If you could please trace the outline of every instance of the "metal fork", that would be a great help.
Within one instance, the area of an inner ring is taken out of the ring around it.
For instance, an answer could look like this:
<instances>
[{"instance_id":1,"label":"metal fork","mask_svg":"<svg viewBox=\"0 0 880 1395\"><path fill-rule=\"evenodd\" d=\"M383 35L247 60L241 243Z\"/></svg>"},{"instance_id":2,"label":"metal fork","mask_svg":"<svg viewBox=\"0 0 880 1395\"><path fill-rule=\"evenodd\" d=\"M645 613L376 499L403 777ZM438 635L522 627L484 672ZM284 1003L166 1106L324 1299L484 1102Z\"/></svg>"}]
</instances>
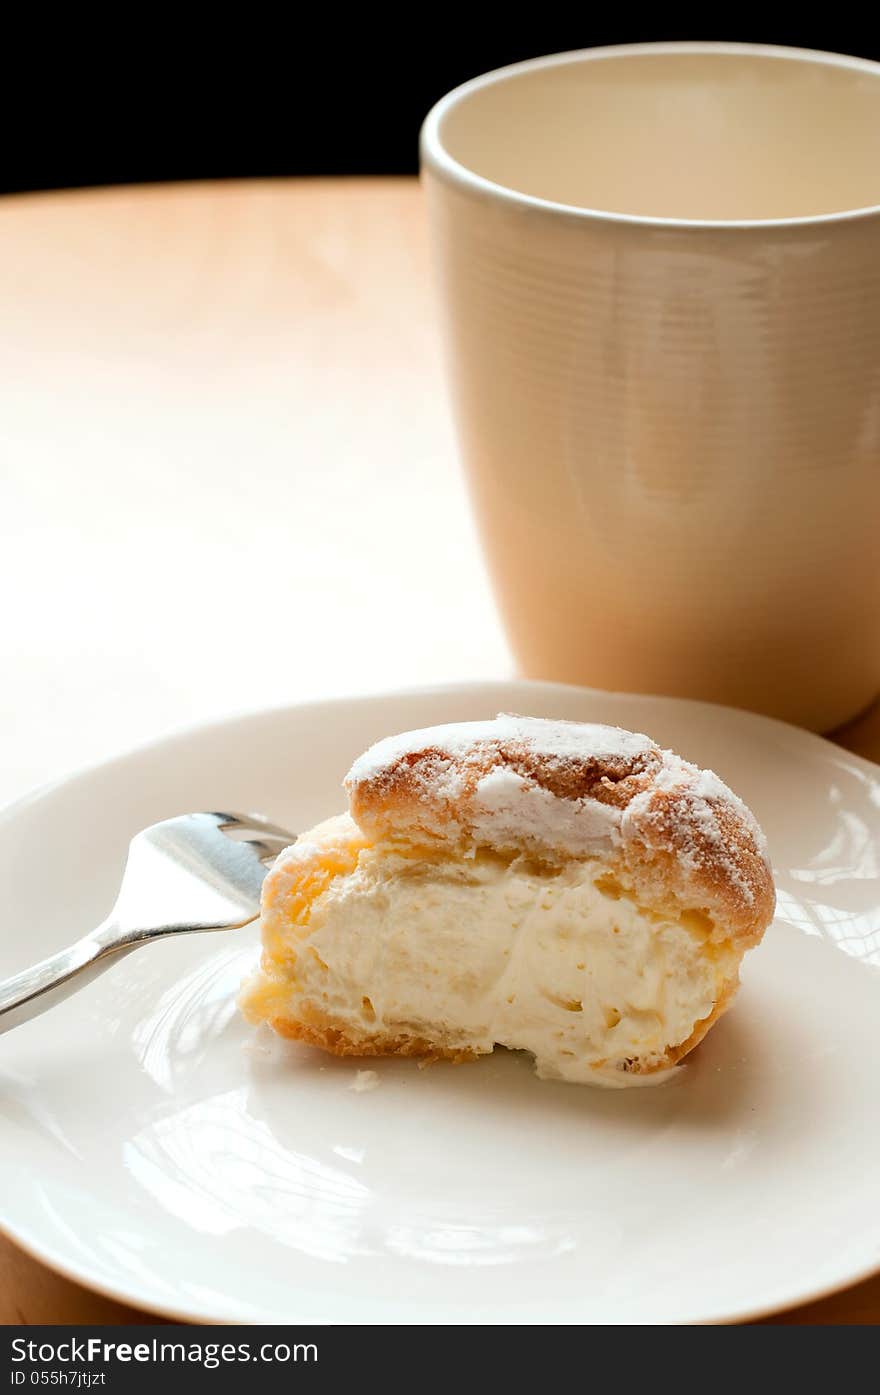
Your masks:
<instances>
[{"instance_id":1,"label":"metal fork","mask_svg":"<svg viewBox=\"0 0 880 1395\"><path fill-rule=\"evenodd\" d=\"M111 914L97 928L67 948L0 984L0 1034L34 1017L71 995L133 950L167 936L241 928L259 915L261 887L269 864L294 840L294 834L251 815L206 812L189 814L154 824L136 835L131 843L120 890Z\"/></svg>"}]
</instances>

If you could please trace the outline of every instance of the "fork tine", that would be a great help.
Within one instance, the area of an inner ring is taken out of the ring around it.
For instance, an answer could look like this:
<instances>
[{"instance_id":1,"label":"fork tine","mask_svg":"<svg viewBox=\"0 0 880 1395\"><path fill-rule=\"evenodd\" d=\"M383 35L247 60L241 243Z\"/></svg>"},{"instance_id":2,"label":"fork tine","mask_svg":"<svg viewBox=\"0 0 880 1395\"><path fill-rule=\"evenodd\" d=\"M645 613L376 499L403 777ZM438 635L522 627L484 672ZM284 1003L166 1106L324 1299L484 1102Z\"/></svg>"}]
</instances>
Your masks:
<instances>
[{"instance_id":1,"label":"fork tine","mask_svg":"<svg viewBox=\"0 0 880 1395\"><path fill-rule=\"evenodd\" d=\"M253 832L261 837L266 836L287 840L285 845L289 845L296 835L256 814L246 814L214 811L211 816L217 819L219 828L224 832L234 831Z\"/></svg>"},{"instance_id":2,"label":"fork tine","mask_svg":"<svg viewBox=\"0 0 880 1395\"><path fill-rule=\"evenodd\" d=\"M254 848L261 861L273 859L294 841L296 835L254 814L247 814L214 812L211 816L217 819L219 830L236 841L245 843Z\"/></svg>"}]
</instances>

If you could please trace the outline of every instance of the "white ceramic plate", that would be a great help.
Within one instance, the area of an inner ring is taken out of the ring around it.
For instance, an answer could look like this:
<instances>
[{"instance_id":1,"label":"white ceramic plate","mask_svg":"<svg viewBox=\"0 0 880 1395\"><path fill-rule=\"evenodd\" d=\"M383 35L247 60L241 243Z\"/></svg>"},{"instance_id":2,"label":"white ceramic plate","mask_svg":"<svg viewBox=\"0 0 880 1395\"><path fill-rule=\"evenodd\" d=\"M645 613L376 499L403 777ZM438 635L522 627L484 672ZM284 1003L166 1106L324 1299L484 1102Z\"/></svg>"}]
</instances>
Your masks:
<instances>
[{"instance_id":1,"label":"white ceramic plate","mask_svg":"<svg viewBox=\"0 0 880 1395\"><path fill-rule=\"evenodd\" d=\"M354 755L380 734L429 723L492 716L498 709L611 722L640 729L720 773L751 803L769 835L779 883L779 915L761 947L747 958L739 1001L673 1083L659 1089L611 1092L537 1081L526 1056L503 1052L465 1067L377 1061L378 1087L356 1090L357 1062L333 1059L301 1046L264 1049L233 1008L238 981L256 958L256 929L145 948L50 1014L0 1038L0 1213L8 1233L49 1264L95 1288L159 1312L201 1320L468 1323L664 1322L732 1319L775 1309L845 1285L880 1267L880 1223L875 1182L880 1133L876 1064L880 1042L880 770L814 737L772 721L718 707L509 682L318 704L240 718L165 740L35 794L0 818L0 975L10 973L66 943L102 918L113 899L128 839L142 825L183 810L224 807L261 811L296 830L341 807L340 779Z\"/></svg>"}]
</instances>

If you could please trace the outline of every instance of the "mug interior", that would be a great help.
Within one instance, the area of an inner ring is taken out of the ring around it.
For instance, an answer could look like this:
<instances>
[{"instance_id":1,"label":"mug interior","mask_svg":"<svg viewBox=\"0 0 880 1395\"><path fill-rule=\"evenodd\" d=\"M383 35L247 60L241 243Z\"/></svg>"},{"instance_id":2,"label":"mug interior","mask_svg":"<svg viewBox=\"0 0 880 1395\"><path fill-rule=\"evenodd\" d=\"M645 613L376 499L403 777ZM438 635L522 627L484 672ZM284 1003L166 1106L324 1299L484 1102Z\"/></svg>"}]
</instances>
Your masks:
<instances>
[{"instance_id":1,"label":"mug interior","mask_svg":"<svg viewBox=\"0 0 880 1395\"><path fill-rule=\"evenodd\" d=\"M880 205L880 65L802 51L689 46L590 51L524 65L479 79L447 97L437 113L436 139L445 156L470 173L531 198L581 209L646 217L707 221L746 221L820 216Z\"/></svg>"}]
</instances>

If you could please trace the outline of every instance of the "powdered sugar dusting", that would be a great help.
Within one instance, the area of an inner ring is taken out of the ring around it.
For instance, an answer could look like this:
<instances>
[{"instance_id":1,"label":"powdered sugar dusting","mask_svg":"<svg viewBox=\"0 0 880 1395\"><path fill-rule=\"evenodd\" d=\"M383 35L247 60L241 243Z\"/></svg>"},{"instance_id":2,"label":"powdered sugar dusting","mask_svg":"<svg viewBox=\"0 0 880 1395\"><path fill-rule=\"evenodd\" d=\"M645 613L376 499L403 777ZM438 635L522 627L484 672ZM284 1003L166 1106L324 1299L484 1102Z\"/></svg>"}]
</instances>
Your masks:
<instances>
[{"instance_id":1,"label":"powdered sugar dusting","mask_svg":"<svg viewBox=\"0 0 880 1395\"><path fill-rule=\"evenodd\" d=\"M528 785L528 781L521 774L500 765L491 771L478 782L477 793L479 800L485 810L490 813L507 806L519 796Z\"/></svg>"},{"instance_id":2,"label":"powdered sugar dusting","mask_svg":"<svg viewBox=\"0 0 880 1395\"><path fill-rule=\"evenodd\" d=\"M621 810L589 798L574 800L563 799L505 767L498 767L482 778L477 785L472 817L475 839L501 845L534 845L545 849L561 847L575 856L608 850L620 830Z\"/></svg>"},{"instance_id":3,"label":"powdered sugar dusting","mask_svg":"<svg viewBox=\"0 0 880 1395\"><path fill-rule=\"evenodd\" d=\"M733 812L751 836L758 852L769 866L766 839L760 826L750 810L712 770L699 768L667 750L662 752L663 764L653 780L653 787L637 796L625 811L622 826L624 834L639 821L650 820L661 837L667 813L652 802L656 792L673 794L686 806L687 814L676 822L675 851L679 861L692 873L711 865L722 868L729 884L736 888L747 905L754 905L755 893L752 881L743 873L731 848L729 835L719 821L719 809L725 807Z\"/></svg>"},{"instance_id":4,"label":"powdered sugar dusting","mask_svg":"<svg viewBox=\"0 0 880 1395\"><path fill-rule=\"evenodd\" d=\"M768 846L764 832L751 810L711 769L700 769L690 766L695 776L692 791L695 799L712 800L725 803L735 810L753 838L758 851L764 859L768 862Z\"/></svg>"},{"instance_id":5,"label":"powdered sugar dusting","mask_svg":"<svg viewBox=\"0 0 880 1395\"><path fill-rule=\"evenodd\" d=\"M430 749L453 758L465 756L479 743L515 743L542 755L563 760L582 760L586 758L632 758L652 749L654 744L649 737L612 726L500 714L495 720L451 724L420 729L383 739L368 749L353 765L346 779L346 785L373 778L406 755Z\"/></svg>"}]
</instances>

